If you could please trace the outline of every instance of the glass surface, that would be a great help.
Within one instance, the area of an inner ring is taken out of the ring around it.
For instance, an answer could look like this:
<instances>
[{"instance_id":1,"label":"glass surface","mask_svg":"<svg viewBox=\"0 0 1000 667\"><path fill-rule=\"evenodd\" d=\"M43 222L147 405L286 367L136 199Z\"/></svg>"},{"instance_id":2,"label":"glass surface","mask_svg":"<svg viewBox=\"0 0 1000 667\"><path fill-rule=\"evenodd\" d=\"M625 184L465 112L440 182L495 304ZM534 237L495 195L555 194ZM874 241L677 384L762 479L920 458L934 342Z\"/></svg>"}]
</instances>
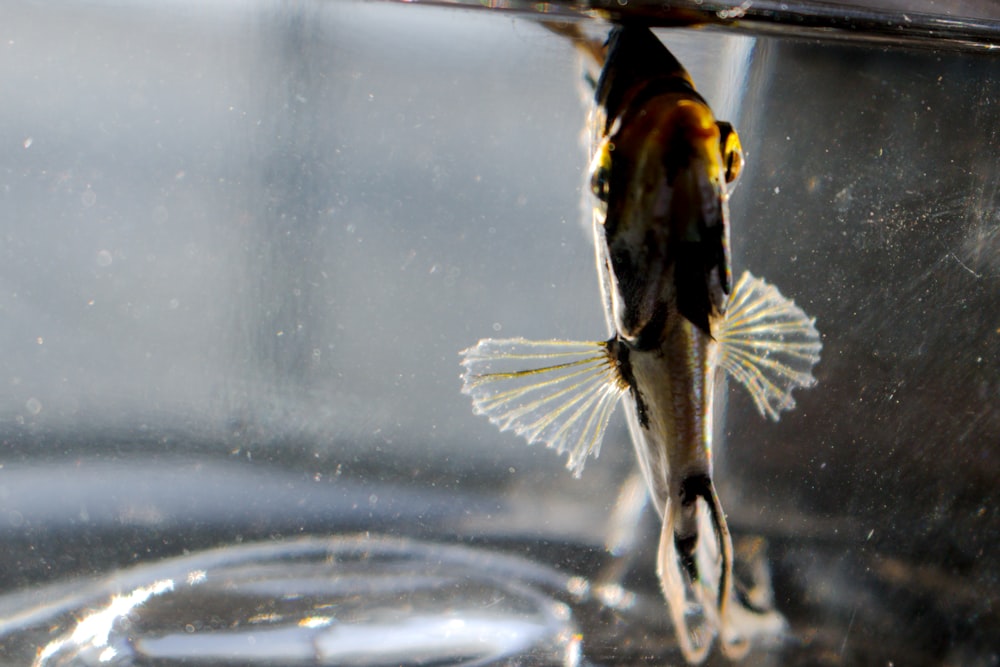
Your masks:
<instances>
[{"instance_id":1,"label":"glass surface","mask_svg":"<svg viewBox=\"0 0 1000 667\"><path fill-rule=\"evenodd\" d=\"M336 664L681 664L654 570L659 525L634 484L632 450L621 414L614 417L600 456L575 480L559 457L477 418L460 389L458 351L490 335L597 340L605 333L584 208L586 86L572 45L537 24L545 14L375 2L79 2L0 5L0 318L0 662L13 665ZM993 665L1000 661L1000 489L1000 83L990 5L969 4L974 33L907 33L906 46L873 33L796 28L791 20L806 4L728 28L658 30L717 113L738 127L748 162L731 202L734 273L752 269L815 317L824 345L815 388L795 394L799 406L776 424L760 419L746 394L731 390L716 463L716 480L741 554L769 577L789 632L753 648L746 665ZM584 16L583 6L550 4L550 15ZM598 36L609 26L591 17L583 29Z\"/></svg>"}]
</instances>

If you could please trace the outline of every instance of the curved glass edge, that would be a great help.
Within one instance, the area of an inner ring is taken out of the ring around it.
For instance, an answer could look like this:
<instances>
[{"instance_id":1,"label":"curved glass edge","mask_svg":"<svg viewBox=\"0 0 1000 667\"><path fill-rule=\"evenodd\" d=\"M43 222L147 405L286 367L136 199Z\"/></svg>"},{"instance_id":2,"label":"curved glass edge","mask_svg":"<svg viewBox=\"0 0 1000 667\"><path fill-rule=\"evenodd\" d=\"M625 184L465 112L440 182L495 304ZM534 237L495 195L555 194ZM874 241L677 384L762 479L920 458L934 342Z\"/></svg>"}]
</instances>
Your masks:
<instances>
[{"instance_id":1,"label":"curved glass edge","mask_svg":"<svg viewBox=\"0 0 1000 667\"><path fill-rule=\"evenodd\" d=\"M44 667L84 665L182 664L194 657L202 664L226 665L272 659L283 664L397 664L408 655L436 664L501 664L530 655L537 664L578 664L582 634L571 608L586 598L586 589L557 571L523 559L464 546L362 534L319 538L309 537L211 549L124 570L83 587L77 582L54 584L29 596L17 595L0 598L0 645L21 663Z\"/></svg>"},{"instance_id":2,"label":"curved glass edge","mask_svg":"<svg viewBox=\"0 0 1000 667\"><path fill-rule=\"evenodd\" d=\"M812 39L877 43L889 45L976 51L1000 51L1000 4L959 3L948 13L935 12L936 7L929 2L912 2L904 12L890 0L870 3L864 7L837 2L748 0L739 3L704 0L676 0L666 3L655 0L571 0L543 2L522 0L395 0L415 4L476 8L535 15L548 20L595 18L611 21L639 21L655 27L693 26L731 30L752 35L786 35Z\"/></svg>"}]
</instances>

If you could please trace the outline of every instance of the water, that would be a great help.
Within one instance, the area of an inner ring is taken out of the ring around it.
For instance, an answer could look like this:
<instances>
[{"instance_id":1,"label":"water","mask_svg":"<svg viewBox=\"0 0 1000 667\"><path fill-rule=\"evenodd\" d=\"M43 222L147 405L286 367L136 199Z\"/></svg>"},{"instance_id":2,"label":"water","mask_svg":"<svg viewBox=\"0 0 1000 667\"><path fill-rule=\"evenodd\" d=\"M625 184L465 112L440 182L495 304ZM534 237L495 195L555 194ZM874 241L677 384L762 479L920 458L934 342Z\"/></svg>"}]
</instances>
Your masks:
<instances>
[{"instance_id":1,"label":"water","mask_svg":"<svg viewBox=\"0 0 1000 667\"><path fill-rule=\"evenodd\" d=\"M488 335L578 338L603 335L590 243L581 218L583 106L579 65L571 48L532 22L535 14L347 1L332 3L5 3L1 10L0 215L4 237L0 267L0 440L0 664L94 664L301 664L620 664L681 661L653 573L657 526L622 489L633 468L623 423L614 422L601 456L575 481L555 455L494 431L459 392L457 351ZM771 575L776 605L790 621L789 633L754 649L746 664L1000 664L998 589L1000 390L1000 86L988 5L967 4L972 23L938 17L961 32L845 33L754 15L732 30L663 30L659 35L689 70L719 116L739 127L749 162L732 202L735 266L764 276L816 318L825 343L818 383L778 425L762 421L743 394L731 393L717 470L722 500L747 559Z\"/></svg>"}]
</instances>

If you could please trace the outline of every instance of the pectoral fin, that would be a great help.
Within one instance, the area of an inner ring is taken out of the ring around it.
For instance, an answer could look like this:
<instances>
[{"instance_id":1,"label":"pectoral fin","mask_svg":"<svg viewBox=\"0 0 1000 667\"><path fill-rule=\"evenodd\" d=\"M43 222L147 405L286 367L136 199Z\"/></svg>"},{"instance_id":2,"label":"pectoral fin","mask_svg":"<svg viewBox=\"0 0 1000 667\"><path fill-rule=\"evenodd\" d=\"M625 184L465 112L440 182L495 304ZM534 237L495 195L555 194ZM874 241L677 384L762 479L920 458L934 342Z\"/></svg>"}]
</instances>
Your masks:
<instances>
[{"instance_id":1,"label":"pectoral fin","mask_svg":"<svg viewBox=\"0 0 1000 667\"><path fill-rule=\"evenodd\" d=\"M487 417L502 430L512 430L532 443L541 442L560 453L569 452L567 467L578 477L590 452L597 455L609 418L622 394L629 386L621 377L610 344L605 342L537 341L516 338L498 340L486 339L460 353L463 358L463 392L472 397L474 411Z\"/></svg>"},{"instance_id":2,"label":"pectoral fin","mask_svg":"<svg viewBox=\"0 0 1000 667\"><path fill-rule=\"evenodd\" d=\"M777 421L781 411L795 408L795 401L791 393L796 387L812 387L816 382L811 369L818 361L822 346L814 319L809 318L793 301L786 298L772 285L745 272L738 281L729 300L725 319L714 335L720 346L720 365L750 393L760 414Z\"/></svg>"}]
</instances>

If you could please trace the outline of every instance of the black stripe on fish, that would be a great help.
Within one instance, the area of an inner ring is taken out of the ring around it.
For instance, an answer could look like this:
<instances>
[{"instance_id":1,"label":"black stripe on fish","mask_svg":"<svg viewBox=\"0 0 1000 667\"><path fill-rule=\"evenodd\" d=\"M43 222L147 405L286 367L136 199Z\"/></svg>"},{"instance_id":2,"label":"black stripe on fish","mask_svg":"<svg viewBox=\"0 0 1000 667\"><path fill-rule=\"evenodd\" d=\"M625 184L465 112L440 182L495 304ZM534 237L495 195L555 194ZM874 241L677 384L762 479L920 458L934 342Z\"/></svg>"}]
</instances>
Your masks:
<instances>
[{"instance_id":1,"label":"black stripe on fish","mask_svg":"<svg viewBox=\"0 0 1000 667\"><path fill-rule=\"evenodd\" d=\"M697 581L699 576L697 565L695 558L695 551L697 546L698 536L695 534L683 538L675 536L675 547L679 555L680 561L689 577L693 581Z\"/></svg>"},{"instance_id":2,"label":"black stripe on fish","mask_svg":"<svg viewBox=\"0 0 1000 667\"><path fill-rule=\"evenodd\" d=\"M687 507L695 503L698 498L701 498L711 505L712 483L711 478L705 474L695 474L684 478L681 484L679 501L682 507Z\"/></svg>"},{"instance_id":3,"label":"black stripe on fish","mask_svg":"<svg viewBox=\"0 0 1000 667\"><path fill-rule=\"evenodd\" d=\"M630 117L645 112L645 105L661 95L680 95L699 102L708 107L706 100L695 90L687 80L677 74L666 74L637 84L632 90L621 91L627 106L616 110L616 115L612 116L612 109L606 106L604 111L609 115L605 133L609 128L620 115L623 125L629 121Z\"/></svg>"},{"instance_id":4,"label":"black stripe on fish","mask_svg":"<svg viewBox=\"0 0 1000 667\"><path fill-rule=\"evenodd\" d=\"M669 311L666 304L661 303L657 305L650 320L643 326L633 346L636 350L645 351L652 351L660 348L664 337Z\"/></svg>"},{"instance_id":5,"label":"black stripe on fish","mask_svg":"<svg viewBox=\"0 0 1000 667\"><path fill-rule=\"evenodd\" d=\"M670 245L675 270L674 277L678 312L708 335L712 335L709 319L712 314L724 314L730 288L725 283L726 265L725 250L723 242L724 227L720 224L713 226L704 226L698 231L702 239L696 242L677 241Z\"/></svg>"},{"instance_id":6,"label":"black stripe on fish","mask_svg":"<svg viewBox=\"0 0 1000 667\"><path fill-rule=\"evenodd\" d=\"M616 360L619 374L628 386L635 403L638 420L641 427L648 429L649 425L648 409L641 393L637 388L630 361L630 348L627 342L615 337L606 342L610 357Z\"/></svg>"}]
</instances>

